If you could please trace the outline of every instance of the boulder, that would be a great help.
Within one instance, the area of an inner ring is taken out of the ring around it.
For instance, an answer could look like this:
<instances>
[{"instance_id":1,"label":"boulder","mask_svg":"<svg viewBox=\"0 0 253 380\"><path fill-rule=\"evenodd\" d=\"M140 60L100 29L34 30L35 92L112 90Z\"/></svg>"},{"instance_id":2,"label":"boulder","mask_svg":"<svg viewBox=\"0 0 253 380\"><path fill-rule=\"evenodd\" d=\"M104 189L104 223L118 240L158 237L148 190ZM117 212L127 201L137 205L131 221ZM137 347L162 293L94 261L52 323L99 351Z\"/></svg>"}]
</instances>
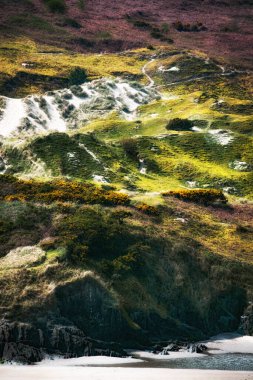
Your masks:
<instances>
[{"instance_id":1,"label":"boulder","mask_svg":"<svg viewBox=\"0 0 253 380\"><path fill-rule=\"evenodd\" d=\"M191 353L203 353L207 350L207 346L206 346L203 344L189 344L187 347L187 351Z\"/></svg>"}]
</instances>

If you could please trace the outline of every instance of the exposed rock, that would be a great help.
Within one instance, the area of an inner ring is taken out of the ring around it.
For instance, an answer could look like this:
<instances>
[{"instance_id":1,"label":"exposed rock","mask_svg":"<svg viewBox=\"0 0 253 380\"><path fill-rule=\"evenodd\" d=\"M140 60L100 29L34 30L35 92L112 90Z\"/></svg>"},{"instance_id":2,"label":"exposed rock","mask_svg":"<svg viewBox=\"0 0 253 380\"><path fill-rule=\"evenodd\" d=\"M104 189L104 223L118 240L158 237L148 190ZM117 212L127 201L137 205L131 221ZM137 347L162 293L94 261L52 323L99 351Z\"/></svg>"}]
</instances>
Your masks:
<instances>
[{"instance_id":1,"label":"exposed rock","mask_svg":"<svg viewBox=\"0 0 253 380\"><path fill-rule=\"evenodd\" d=\"M59 355L65 357L92 356L101 355L120 357L127 355L120 345L116 343L97 341L91 339L85 336L84 332L72 325L71 326L55 325L51 322L39 329L31 324L26 324L18 322L10 322L3 319L0 323L0 359L7 361L12 361L26 363L32 363L40 361L44 358L46 354L55 355Z\"/></svg>"},{"instance_id":2,"label":"exposed rock","mask_svg":"<svg viewBox=\"0 0 253 380\"><path fill-rule=\"evenodd\" d=\"M43 351L40 349L19 343L12 342L8 342L3 345L2 346L2 352L1 356L2 360L10 362L11 361L19 362L27 364L31 364L32 363L41 361L44 357ZM0 352L1 350L1 342L0 344Z\"/></svg>"},{"instance_id":3,"label":"exposed rock","mask_svg":"<svg viewBox=\"0 0 253 380\"><path fill-rule=\"evenodd\" d=\"M169 344L168 346L164 347L161 353L161 355L169 355L169 352L178 352L182 347L174 343Z\"/></svg>"},{"instance_id":4,"label":"exposed rock","mask_svg":"<svg viewBox=\"0 0 253 380\"><path fill-rule=\"evenodd\" d=\"M203 344L189 344L187 347L188 352L193 353L203 353L207 350L207 346L206 346Z\"/></svg>"},{"instance_id":5,"label":"exposed rock","mask_svg":"<svg viewBox=\"0 0 253 380\"><path fill-rule=\"evenodd\" d=\"M246 335L253 335L253 303L250 303L248 307L246 309L244 314L241 318L241 323L239 328L239 332Z\"/></svg>"}]
</instances>

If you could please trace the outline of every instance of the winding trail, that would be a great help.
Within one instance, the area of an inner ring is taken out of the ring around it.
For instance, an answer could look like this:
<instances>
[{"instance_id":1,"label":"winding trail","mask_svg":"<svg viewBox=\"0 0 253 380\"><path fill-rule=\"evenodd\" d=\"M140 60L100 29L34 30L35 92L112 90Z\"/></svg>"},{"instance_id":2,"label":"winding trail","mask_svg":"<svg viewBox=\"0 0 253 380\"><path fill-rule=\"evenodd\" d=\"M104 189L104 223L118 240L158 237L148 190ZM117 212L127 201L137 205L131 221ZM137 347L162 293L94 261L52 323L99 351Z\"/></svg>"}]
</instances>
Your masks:
<instances>
[{"instance_id":1,"label":"winding trail","mask_svg":"<svg viewBox=\"0 0 253 380\"><path fill-rule=\"evenodd\" d=\"M145 64L142 69L142 73L146 76L149 82L148 86L146 87L150 87L149 88L154 86L155 82L154 81L147 72L146 70L149 65L156 60L154 59L156 58L153 58Z\"/></svg>"}]
</instances>

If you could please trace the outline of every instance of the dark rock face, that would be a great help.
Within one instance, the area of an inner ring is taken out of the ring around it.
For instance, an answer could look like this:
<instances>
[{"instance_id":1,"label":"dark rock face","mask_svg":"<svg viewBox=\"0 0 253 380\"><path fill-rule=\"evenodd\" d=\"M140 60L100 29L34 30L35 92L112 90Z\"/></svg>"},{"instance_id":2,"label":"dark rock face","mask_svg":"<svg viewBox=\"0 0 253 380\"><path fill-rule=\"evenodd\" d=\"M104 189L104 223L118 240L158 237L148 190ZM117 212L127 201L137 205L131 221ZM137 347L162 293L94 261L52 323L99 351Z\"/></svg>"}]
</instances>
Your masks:
<instances>
[{"instance_id":1,"label":"dark rock face","mask_svg":"<svg viewBox=\"0 0 253 380\"><path fill-rule=\"evenodd\" d=\"M94 279L92 277L81 280L57 288L55 294L56 303L61 315L71 321L88 336L92 336L92 338L102 340L112 340L123 341L127 339L127 335L130 333L130 329L120 310L118 303L106 289Z\"/></svg>"},{"instance_id":2,"label":"dark rock face","mask_svg":"<svg viewBox=\"0 0 253 380\"><path fill-rule=\"evenodd\" d=\"M8 342L3 345L2 355L2 359L5 361L13 361L22 363L29 364L40 361L43 359L44 355L42 349L37 349L33 347L19 343L10 342L9 344Z\"/></svg>"},{"instance_id":3,"label":"dark rock face","mask_svg":"<svg viewBox=\"0 0 253 380\"><path fill-rule=\"evenodd\" d=\"M119 357L126 356L126 354L119 344L107 342L97 341L86 337L84 333L75 326L71 326L53 325L50 323L42 329L37 328L30 324L25 324L17 322L10 322L6 320L0 320L0 358L5 361L13 361L31 364L42 360L46 354L59 355L67 357L98 355L103 355Z\"/></svg>"},{"instance_id":4,"label":"dark rock face","mask_svg":"<svg viewBox=\"0 0 253 380\"><path fill-rule=\"evenodd\" d=\"M39 329L35 329L32 325L28 324L12 322L8 322L5 320L0 320L0 356L3 360L10 361L14 360L20 362L30 363L42 360L43 356L43 352L41 348L43 345L43 332Z\"/></svg>"},{"instance_id":5,"label":"dark rock face","mask_svg":"<svg viewBox=\"0 0 253 380\"><path fill-rule=\"evenodd\" d=\"M212 315L207 315L208 319L201 318L197 310L190 310L189 301L186 308L180 299L176 304L180 319L168 318L162 318L157 313L141 310L124 311L115 295L106 288L102 281L93 276L86 275L85 277L57 286L44 305L40 305L31 312L19 313L20 322L14 321L15 314L7 316L0 321L0 359L11 361L30 363L42 360L45 354L70 357L96 355L127 356L122 347L152 346L152 342L163 342L153 347L154 352L169 355L169 352L183 349L198 353L206 351L204 345L186 343L200 341L217 332L226 331L226 327L235 330L238 326L238 319L244 303L243 293L232 292L224 295L212 306ZM242 325L245 333L253 333L253 310L251 306L244 317ZM21 323L22 319L28 323Z\"/></svg>"}]
</instances>

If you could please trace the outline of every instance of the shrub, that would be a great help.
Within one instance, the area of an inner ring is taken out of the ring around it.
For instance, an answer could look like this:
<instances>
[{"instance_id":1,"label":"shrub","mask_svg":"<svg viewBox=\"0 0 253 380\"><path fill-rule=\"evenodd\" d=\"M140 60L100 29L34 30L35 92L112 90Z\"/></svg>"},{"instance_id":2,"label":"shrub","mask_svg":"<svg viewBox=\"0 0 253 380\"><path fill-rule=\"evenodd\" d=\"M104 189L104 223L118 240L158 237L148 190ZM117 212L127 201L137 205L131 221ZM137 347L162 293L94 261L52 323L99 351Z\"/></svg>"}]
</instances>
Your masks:
<instances>
[{"instance_id":1,"label":"shrub","mask_svg":"<svg viewBox=\"0 0 253 380\"><path fill-rule=\"evenodd\" d=\"M44 0L44 1L52 13L53 12L64 13L66 10L66 5L65 0Z\"/></svg>"},{"instance_id":2,"label":"shrub","mask_svg":"<svg viewBox=\"0 0 253 380\"><path fill-rule=\"evenodd\" d=\"M129 230L126 226L119 222L118 218L115 218L115 214L108 211L104 213L102 209L85 208L77 210L73 215L68 215L63 219L58 222L56 228L60 243L64 245L67 249L67 259L76 263L81 263L88 258L96 260L100 258L114 259L114 258L124 254L127 247L131 244L133 239Z\"/></svg>"},{"instance_id":3,"label":"shrub","mask_svg":"<svg viewBox=\"0 0 253 380\"><path fill-rule=\"evenodd\" d=\"M148 22L141 20L136 20L132 21L134 26L140 28L146 29L150 29L151 27L151 26Z\"/></svg>"},{"instance_id":4,"label":"shrub","mask_svg":"<svg viewBox=\"0 0 253 380\"><path fill-rule=\"evenodd\" d=\"M135 160L138 158L139 151L138 150L137 141L134 139L128 138L130 139L125 139L121 141L122 146L126 154L131 158Z\"/></svg>"},{"instance_id":5,"label":"shrub","mask_svg":"<svg viewBox=\"0 0 253 380\"><path fill-rule=\"evenodd\" d=\"M64 20L64 24L62 25L67 26L69 26L73 28L79 29L81 28L81 24L75 20L71 18L67 18Z\"/></svg>"},{"instance_id":6,"label":"shrub","mask_svg":"<svg viewBox=\"0 0 253 380\"><path fill-rule=\"evenodd\" d=\"M158 215L159 213L157 209L157 208L154 207L143 203L144 204L140 204L136 206L137 210L149 215Z\"/></svg>"},{"instance_id":7,"label":"shrub","mask_svg":"<svg viewBox=\"0 0 253 380\"><path fill-rule=\"evenodd\" d=\"M58 180L50 182L42 182L30 180L29 181L19 180L11 176L1 175L0 178L0 200L3 200L11 202L16 201L36 201L49 204L53 202L70 202L92 204L101 204L110 206L119 205L123 206L125 205L129 205L130 201L129 197L125 194L119 193L109 190L103 190L91 184L84 184L73 181Z\"/></svg>"},{"instance_id":8,"label":"shrub","mask_svg":"<svg viewBox=\"0 0 253 380\"><path fill-rule=\"evenodd\" d=\"M164 33L168 33L169 31L169 24L165 23L163 23L161 27L162 32Z\"/></svg>"},{"instance_id":9,"label":"shrub","mask_svg":"<svg viewBox=\"0 0 253 380\"><path fill-rule=\"evenodd\" d=\"M180 21L176 21L178 22L173 23L173 27L178 31L181 32L196 32L205 31L208 29L200 22L199 22L192 24L184 24Z\"/></svg>"},{"instance_id":10,"label":"shrub","mask_svg":"<svg viewBox=\"0 0 253 380\"><path fill-rule=\"evenodd\" d=\"M78 38L77 38L73 40L73 42L78 44L85 48L90 48L94 47L95 43L94 41L86 39L82 37Z\"/></svg>"},{"instance_id":11,"label":"shrub","mask_svg":"<svg viewBox=\"0 0 253 380\"><path fill-rule=\"evenodd\" d=\"M152 35L150 36L156 39L162 39L164 37L163 34L159 29L155 28L151 31L150 35Z\"/></svg>"},{"instance_id":12,"label":"shrub","mask_svg":"<svg viewBox=\"0 0 253 380\"><path fill-rule=\"evenodd\" d=\"M166 197L170 196L175 197L184 201L188 201L202 204L207 205L215 203L225 204L227 203L227 199L221 190L213 189L198 189L194 190L180 190L170 191L162 194L165 198Z\"/></svg>"},{"instance_id":13,"label":"shrub","mask_svg":"<svg viewBox=\"0 0 253 380\"><path fill-rule=\"evenodd\" d=\"M137 270L140 270L143 265L145 262L145 257L150 251L150 247L140 242L129 246L125 254L113 260L113 263L114 271L119 272L125 272Z\"/></svg>"},{"instance_id":14,"label":"shrub","mask_svg":"<svg viewBox=\"0 0 253 380\"><path fill-rule=\"evenodd\" d=\"M69 77L69 83L71 86L74 85L79 85L87 81L87 75L86 71L83 68L77 67L70 72Z\"/></svg>"},{"instance_id":15,"label":"shrub","mask_svg":"<svg viewBox=\"0 0 253 380\"><path fill-rule=\"evenodd\" d=\"M187 131L191 130L194 124L193 123L193 122L187 119L184 119L177 118L170 120L166 127L167 130L185 131Z\"/></svg>"}]
</instances>

